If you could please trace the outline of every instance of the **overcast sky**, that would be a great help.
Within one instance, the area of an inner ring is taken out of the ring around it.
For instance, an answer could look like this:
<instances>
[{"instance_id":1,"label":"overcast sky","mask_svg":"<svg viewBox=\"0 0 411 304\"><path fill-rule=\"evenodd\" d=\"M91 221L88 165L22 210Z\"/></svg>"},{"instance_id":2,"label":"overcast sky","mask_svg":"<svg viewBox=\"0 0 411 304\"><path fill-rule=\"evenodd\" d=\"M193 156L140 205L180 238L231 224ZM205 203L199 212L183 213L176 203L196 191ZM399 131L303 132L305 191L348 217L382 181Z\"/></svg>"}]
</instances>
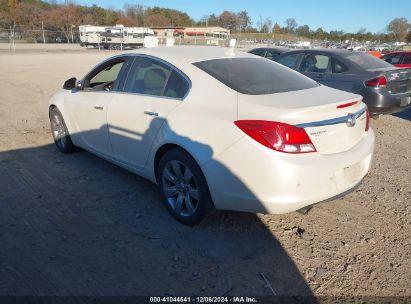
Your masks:
<instances>
[{"instance_id":1,"label":"overcast sky","mask_svg":"<svg viewBox=\"0 0 411 304\"><path fill-rule=\"evenodd\" d=\"M294 17L299 25L307 24L313 29L320 27L328 31L333 29L340 30L347 32L356 32L362 27L372 32L383 32L388 24L393 18L400 17L406 17L411 23L411 0L398 0L394 1L380 0L344 0L340 1L324 0L283 0L279 1L273 0L256 0L252 1L248 0L202 0L198 1L194 0L146 0L142 1L120 0L94 0L90 1L82 0L76 0L76 4L81 4L90 5L95 4L107 8L123 9L125 3L140 4L147 6L157 6L177 9L187 13L196 20L200 20L204 15L208 15L213 13L218 14L225 10L236 12L247 9L255 27L260 15L264 19L271 16L272 21L284 26L284 22L287 18Z\"/></svg>"}]
</instances>

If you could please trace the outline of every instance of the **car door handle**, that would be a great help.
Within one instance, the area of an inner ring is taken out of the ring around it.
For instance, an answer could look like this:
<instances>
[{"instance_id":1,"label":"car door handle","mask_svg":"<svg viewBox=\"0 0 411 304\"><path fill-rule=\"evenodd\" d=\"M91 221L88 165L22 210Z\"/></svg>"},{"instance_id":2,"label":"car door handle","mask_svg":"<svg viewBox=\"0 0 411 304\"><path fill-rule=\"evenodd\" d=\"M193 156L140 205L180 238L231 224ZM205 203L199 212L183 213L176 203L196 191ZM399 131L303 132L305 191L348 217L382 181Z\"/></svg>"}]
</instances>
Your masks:
<instances>
[{"instance_id":1,"label":"car door handle","mask_svg":"<svg viewBox=\"0 0 411 304\"><path fill-rule=\"evenodd\" d=\"M159 113L151 111L144 111L144 114L151 116L157 116L155 117L159 116Z\"/></svg>"},{"instance_id":2,"label":"car door handle","mask_svg":"<svg viewBox=\"0 0 411 304\"><path fill-rule=\"evenodd\" d=\"M94 109L98 110L102 110L105 108L101 105L96 105L95 104Z\"/></svg>"}]
</instances>

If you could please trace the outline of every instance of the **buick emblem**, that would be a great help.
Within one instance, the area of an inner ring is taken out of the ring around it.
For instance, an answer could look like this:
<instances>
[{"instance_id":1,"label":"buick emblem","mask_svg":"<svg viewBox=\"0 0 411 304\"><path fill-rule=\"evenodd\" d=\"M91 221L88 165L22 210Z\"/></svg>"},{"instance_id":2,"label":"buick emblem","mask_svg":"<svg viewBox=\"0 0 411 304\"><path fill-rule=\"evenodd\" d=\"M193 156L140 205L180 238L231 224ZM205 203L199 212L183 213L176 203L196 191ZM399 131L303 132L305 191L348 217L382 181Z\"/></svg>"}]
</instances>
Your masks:
<instances>
[{"instance_id":1,"label":"buick emblem","mask_svg":"<svg viewBox=\"0 0 411 304\"><path fill-rule=\"evenodd\" d=\"M354 127L356 123L356 115L354 114L350 114L352 113L348 114L347 120L346 123L348 127Z\"/></svg>"}]
</instances>

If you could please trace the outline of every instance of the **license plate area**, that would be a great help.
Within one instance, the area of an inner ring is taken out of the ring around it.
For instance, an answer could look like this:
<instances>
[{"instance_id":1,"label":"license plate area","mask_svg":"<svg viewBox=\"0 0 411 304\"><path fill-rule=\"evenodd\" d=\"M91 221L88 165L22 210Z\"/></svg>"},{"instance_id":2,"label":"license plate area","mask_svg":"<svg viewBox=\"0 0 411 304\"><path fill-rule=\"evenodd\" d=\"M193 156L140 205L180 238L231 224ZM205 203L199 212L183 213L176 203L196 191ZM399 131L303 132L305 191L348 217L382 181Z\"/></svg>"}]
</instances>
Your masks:
<instances>
[{"instance_id":1,"label":"license plate area","mask_svg":"<svg viewBox=\"0 0 411 304\"><path fill-rule=\"evenodd\" d=\"M360 163L359 163L352 165L343 169L345 180L346 178L347 183L351 184L356 182L359 178L361 173L361 168Z\"/></svg>"},{"instance_id":2,"label":"license plate area","mask_svg":"<svg viewBox=\"0 0 411 304\"><path fill-rule=\"evenodd\" d=\"M353 186L359 182L362 176L362 169L361 162L354 164L346 167L336 172L336 184L338 189L340 190L344 190L348 188Z\"/></svg>"}]
</instances>

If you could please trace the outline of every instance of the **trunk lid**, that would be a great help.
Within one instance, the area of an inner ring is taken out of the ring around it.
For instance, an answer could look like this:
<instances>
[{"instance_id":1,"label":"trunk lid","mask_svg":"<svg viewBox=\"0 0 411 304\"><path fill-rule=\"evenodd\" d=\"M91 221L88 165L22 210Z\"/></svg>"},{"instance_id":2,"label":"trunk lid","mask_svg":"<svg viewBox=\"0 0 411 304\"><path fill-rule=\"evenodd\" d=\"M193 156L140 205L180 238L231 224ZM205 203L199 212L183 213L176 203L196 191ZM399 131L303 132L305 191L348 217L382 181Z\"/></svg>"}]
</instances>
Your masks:
<instances>
[{"instance_id":1,"label":"trunk lid","mask_svg":"<svg viewBox=\"0 0 411 304\"><path fill-rule=\"evenodd\" d=\"M387 79L387 84L386 89L392 94L399 94L409 92L411 91L411 69L407 68L383 68L381 69L372 69L367 71L375 72L375 77L383 76Z\"/></svg>"},{"instance_id":2,"label":"trunk lid","mask_svg":"<svg viewBox=\"0 0 411 304\"><path fill-rule=\"evenodd\" d=\"M316 149L318 153L325 154L330 154L343 152L348 150L355 146L365 136L366 118L366 106L361 102L362 98L361 96L323 86L320 86L312 89L265 95L250 95L238 94L238 120L265 120L285 123L305 129ZM347 103L358 101L356 104L341 108L336 107Z\"/></svg>"}]
</instances>

